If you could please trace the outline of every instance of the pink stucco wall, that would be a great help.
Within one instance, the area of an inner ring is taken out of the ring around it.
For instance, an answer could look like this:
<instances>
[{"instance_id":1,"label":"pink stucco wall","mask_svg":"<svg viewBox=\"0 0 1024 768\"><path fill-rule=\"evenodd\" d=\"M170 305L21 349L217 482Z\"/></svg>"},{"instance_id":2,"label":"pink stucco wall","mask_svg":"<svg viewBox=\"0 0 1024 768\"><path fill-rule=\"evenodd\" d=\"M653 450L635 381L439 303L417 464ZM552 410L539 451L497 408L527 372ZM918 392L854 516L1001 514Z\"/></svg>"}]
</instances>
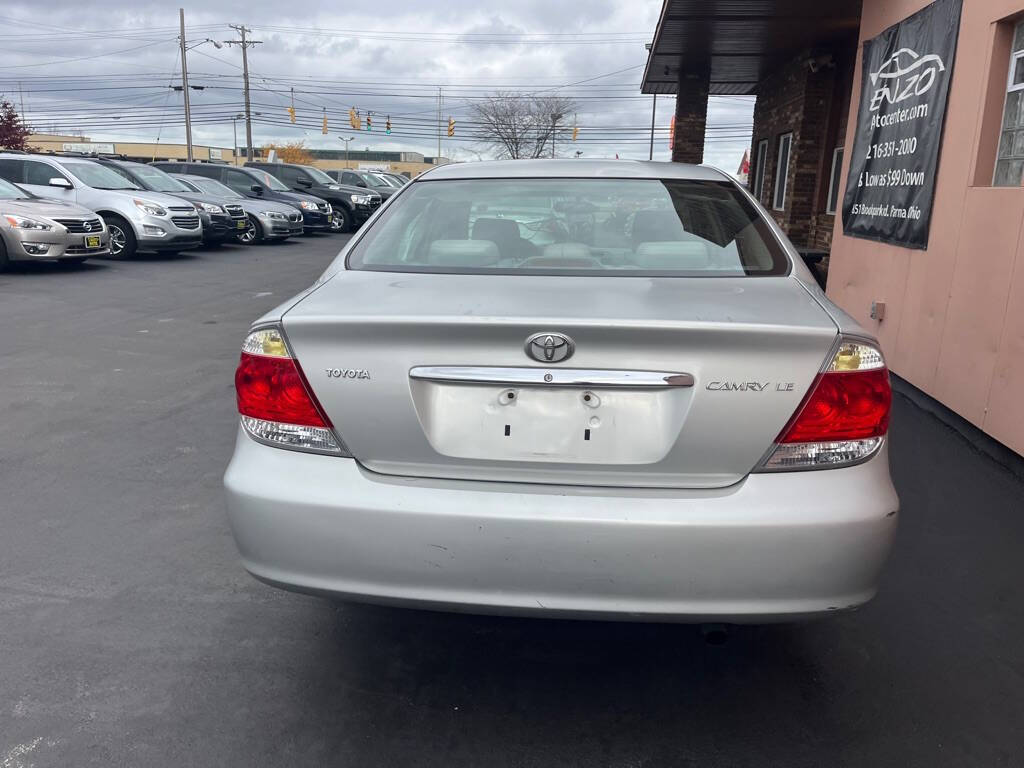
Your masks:
<instances>
[{"instance_id":1,"label":"pink stucco wall","mask_svg":"<svg viewBox=\"0 0 1024 768\"><path fill-rule=\"evenodd\" d=\"M1024 188L993 188L989 184L1008 65L1004 49L1009 17L1024 12L1024 0L965 0L939 164L928 250L910 250L842 236L842 222L836 218L827 294L880 337L891 369L1017 452L1024 454ZM928 0L864 0L861 43L928 4ZM857 109L861 84L860 52L853 84L852 113ZM846 138L844 189L854 135L852 115ZM869 319L871 301L886 302L884 321Z\"/></svg>"}]
</instances>

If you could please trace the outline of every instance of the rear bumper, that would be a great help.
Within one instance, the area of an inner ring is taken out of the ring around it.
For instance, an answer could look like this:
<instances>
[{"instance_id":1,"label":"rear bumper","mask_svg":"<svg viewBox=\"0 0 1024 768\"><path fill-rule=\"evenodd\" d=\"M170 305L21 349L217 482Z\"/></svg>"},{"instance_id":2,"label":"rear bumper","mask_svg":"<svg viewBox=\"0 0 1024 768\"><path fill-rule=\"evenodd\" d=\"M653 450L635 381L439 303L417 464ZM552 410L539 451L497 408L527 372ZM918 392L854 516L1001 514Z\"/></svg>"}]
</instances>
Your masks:
<instances>
[{"instance_id":1,"label":"rear bumper","mask_svg":"<svg viewBox=\"0 0 1024 768\"><path fill-rule=\"evenodd\" d=\"M863 465L838 470L754 475L727 489L690 491L589 488L387 477L368 472L353 460L289 451L258 444L240 431L235 453L225 476L229 520L246 569L259 579L287 589L375 602L478 612L650 620L750 622L792 620L856 607L872 598L896 528L898 500L890 480L886 448Z\"/></svg>"}]
</instances>

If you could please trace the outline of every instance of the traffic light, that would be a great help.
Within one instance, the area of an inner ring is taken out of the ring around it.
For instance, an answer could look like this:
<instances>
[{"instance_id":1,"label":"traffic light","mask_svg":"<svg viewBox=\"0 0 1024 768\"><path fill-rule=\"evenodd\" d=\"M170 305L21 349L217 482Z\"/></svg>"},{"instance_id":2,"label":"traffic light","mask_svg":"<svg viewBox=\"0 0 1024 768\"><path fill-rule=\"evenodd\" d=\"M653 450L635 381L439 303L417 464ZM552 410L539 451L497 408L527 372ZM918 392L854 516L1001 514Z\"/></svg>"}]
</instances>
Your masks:
<instances>
[{"instance_id":1,"label":"traffic light","mask_svg":"<svg viewBox=\"0 0 1024 768\"><path fill-rule=\"evenodd\" d=\"M675 145L676 119L674 115L673 115L670 122L669 143L669 148L673 149Z\"/></svg>"},{"instance_id":2,"label":"traffic light","mask_svg":"<svg viewBox=\"0 0 1024 768\"><path fill-rule=\"evenodd\" d=\"M361 119L357 110L352 106L349 113L350 124L354 130L361 130Z\"/></svg>"},{"instance_id":3,"label":"traffic light","mask_svg":"<svg viewBox=\"0 0 1024 768\"><path fill-rule=\"evenodd\" d=\"M572 141L576 141L578 137L579 130L578 126L574 126L573 128L572 137Z\"/></svg>"},{"instance_id":4,"label":"traffic light","mask_svg":"<svg viewBox=\"0 0 1024 768\"><path fill-rule=\"evenodd\" d=\"M322 123L322 134L327 136L328 132L328 121L326 113L326 107L324 111Z\"/></svg>"},{"instance_id":5,"label":"traffic light","mask_svg":"<svg viewBox=\"0 0 1024 768\"><path fill-rule=\"evenodd\" d=\"M385 133L388 135L392 134L391 133L391 125L390 116L388 116L386 120L385 127Z\"/></svg>"},{"instance_id":6,"label":"traffic light","mask_svg":"<svg viewBox=\"0 0 1024 768\"><path fill-rule=\"evenodd\" d=\"M456 123L452 117L450 116L448 123L447 136L449 137L453 137L455 133L455 127Z\"/></svg>"},{"instance_id":7,"label":"traffic light","mask_svg":"<svg viewBox=\"0 0 1024 768\"><path fill-rule=\"evenodd\" d=\"M372 128L372 113L368 113L366 119L366 130L371 132Z\"/></svg>"},{"instance_id":8,"label":"traffic light","mask_svg":"<svg viewBox=\"0 0 1024 768\"><path fill-rule=\"evenodd\" d=\"M289 106L287 109L289 117L291 123L296 123L296 112L294 106Z\"/></svg>"}]
</instances>

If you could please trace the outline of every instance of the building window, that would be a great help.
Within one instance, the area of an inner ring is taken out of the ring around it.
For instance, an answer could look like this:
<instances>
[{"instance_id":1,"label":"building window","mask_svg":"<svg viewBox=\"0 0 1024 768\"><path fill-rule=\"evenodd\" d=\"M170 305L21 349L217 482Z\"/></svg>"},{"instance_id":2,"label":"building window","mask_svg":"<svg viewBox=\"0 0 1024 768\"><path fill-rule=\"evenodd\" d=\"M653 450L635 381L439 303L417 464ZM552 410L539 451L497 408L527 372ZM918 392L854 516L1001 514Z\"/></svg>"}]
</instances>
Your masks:
<instances>
[{"instance_id":1,"label":"building window","mask_svg":"<svg viewBox=\"0 0 1024 768\"><path fill-rule=\"evenodd\" d=\"M773 209L780 211L785 210L786 191L788 176L792 138L792 133L787 133L779 137L776 171L773 200Z\"/></svg>"},{"instance_id":2,"label":"building window","mask_svg":"<svg viewBox=\"0 0 1024 768\"><path fill-rule=\"evenodd\" d=\"M1024 177L1024 22L1019 22L1015 28L1010 57L1007 87L995 172L993 182L994 186L1020 186Z\"/></svg>"},{"instance_id":3,"label":"building window","mask_svg":"<svg viewBox=\"0 0 1024 768\"><path fill-rule=\"evenodd\" d=\"M839 190L841 169L844 153L844 147L837 147L833 153L832 165L826 209L826 213L834 215L837 209Z\"/></svg>"},{"instance_id":4,"label":"building window","mask_svg":"<svg viewBox=\"0 0 1024 768\"><path fill-rule=\"evenodd\" d=\"M768 148L768 140L764 139L758 142L755 163L755 170L751 190L759 202L763 202L763 194L764 180Z\"/></svg>"}]
</instances>

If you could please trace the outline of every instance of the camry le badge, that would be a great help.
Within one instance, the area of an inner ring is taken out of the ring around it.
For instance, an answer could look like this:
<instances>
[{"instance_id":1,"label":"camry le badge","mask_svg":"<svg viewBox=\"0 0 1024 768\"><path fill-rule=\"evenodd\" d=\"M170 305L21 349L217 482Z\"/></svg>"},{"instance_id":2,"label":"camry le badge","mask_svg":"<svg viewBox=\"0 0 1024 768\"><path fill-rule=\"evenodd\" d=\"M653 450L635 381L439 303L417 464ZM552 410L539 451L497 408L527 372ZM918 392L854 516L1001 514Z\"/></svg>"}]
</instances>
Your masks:
<instances>
[{"instance_id":1,"label":"camry le badge","mask_svg":"<svg viewBox=\"0 0 1024 768\"><path fill-rule=\"evenodd\" d=\"M571 357L575 349L575 344L571 338L561 333L542 332L532 335L526 340L525 351L527 355L538 362L549 363L556 363L564 361Z\"/></svg>"}]
</instances>

